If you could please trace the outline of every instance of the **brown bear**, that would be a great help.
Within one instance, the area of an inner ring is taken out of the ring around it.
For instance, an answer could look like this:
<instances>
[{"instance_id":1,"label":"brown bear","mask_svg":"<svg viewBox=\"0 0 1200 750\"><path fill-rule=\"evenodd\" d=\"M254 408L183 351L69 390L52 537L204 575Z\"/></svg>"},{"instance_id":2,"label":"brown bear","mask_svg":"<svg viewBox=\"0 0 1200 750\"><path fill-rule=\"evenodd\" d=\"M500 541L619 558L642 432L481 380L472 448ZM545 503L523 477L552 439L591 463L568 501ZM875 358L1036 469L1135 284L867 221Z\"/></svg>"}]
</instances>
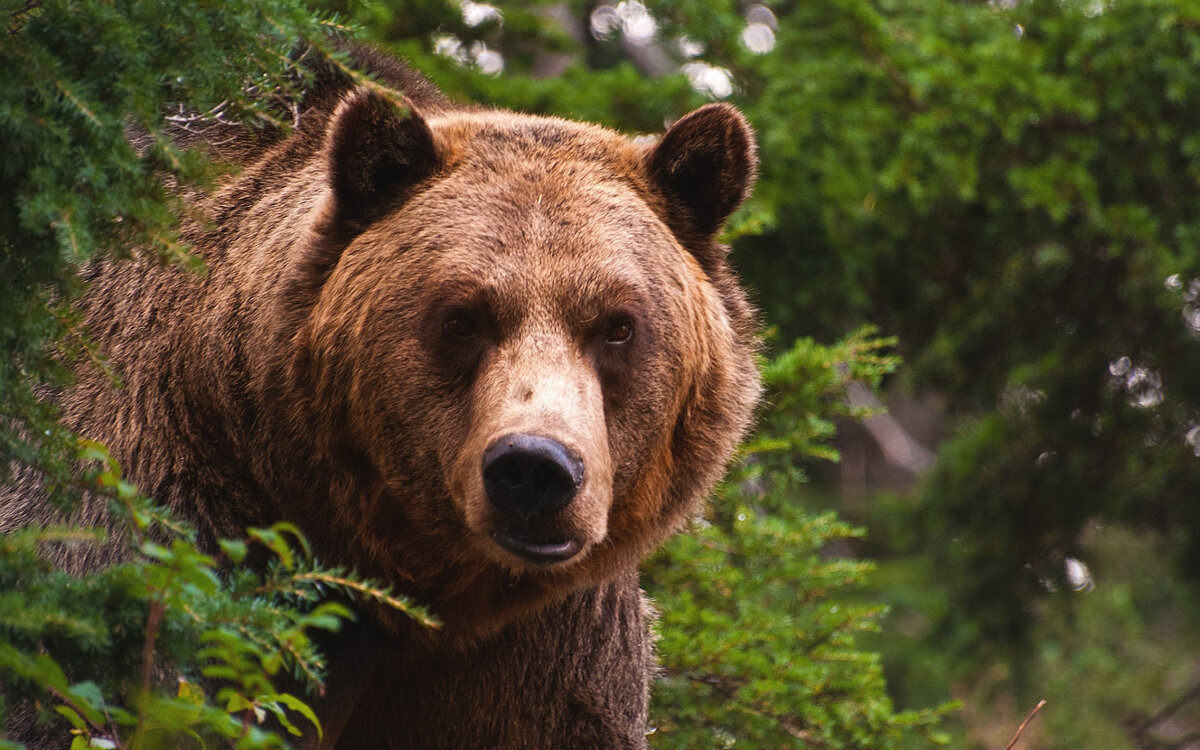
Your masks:
<instances>
[{"instance_id":1,"label":"brown bear","mask_svg":"<svg viewBox=\"0 0 1200 750\"><path fill-rule=\"evenodd\" d=\"M718 479L748 424L760 390L754 360L754 316L714 234L751 189L757 167L753 133L734 107L713 103L686 115L650 144L587 123L453 105L421 77L373 51L350 53L380 84L329 74L320 78L298 112L298 128L283 136L213 125L203 136L213 157L240 165L213 193L188 199L202 218L184 229L207 271L193 274L139 257L90 265L82 308L91 332L126 384L121 389L87 366L60 399L65 421L85 436L104 442L139 488L195 522L207 543L285 518L299 524L323 561L345 564L429 605L445 625L432 632L395 613L380 612L330 645L331 676L321 713L327 748L644 748L648 681L653 669L647 610L636 581L638 560L683 524ZM43 516L34 493L19 488L0 499L0 529Z\"/></svg>"}]
</instances>

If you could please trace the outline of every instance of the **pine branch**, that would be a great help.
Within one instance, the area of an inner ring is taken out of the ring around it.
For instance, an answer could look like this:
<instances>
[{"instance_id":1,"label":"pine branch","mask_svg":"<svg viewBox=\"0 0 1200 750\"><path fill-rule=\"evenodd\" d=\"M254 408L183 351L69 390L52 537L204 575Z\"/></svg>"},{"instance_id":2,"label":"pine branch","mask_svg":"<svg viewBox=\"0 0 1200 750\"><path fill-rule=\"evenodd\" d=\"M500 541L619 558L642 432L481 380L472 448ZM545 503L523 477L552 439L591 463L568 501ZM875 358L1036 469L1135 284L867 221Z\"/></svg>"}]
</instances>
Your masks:
<instances>
[{"instance_id":1,"label":"pine branch","mask_svg":"<svg viewBox=\"0 0 1200 750\"><path fill-rule=\"evenodd\" d=\"M324 573L314 572L296 574L292 579L299 581L313 581L356 592L370 599L402 612L415 619L423 625L432 629L438 629L442 626L439 621L425 613L422 608L415 606L410 602L392 595L389 587L376 588L356 580Z\"/></svg>"}]
</instances>

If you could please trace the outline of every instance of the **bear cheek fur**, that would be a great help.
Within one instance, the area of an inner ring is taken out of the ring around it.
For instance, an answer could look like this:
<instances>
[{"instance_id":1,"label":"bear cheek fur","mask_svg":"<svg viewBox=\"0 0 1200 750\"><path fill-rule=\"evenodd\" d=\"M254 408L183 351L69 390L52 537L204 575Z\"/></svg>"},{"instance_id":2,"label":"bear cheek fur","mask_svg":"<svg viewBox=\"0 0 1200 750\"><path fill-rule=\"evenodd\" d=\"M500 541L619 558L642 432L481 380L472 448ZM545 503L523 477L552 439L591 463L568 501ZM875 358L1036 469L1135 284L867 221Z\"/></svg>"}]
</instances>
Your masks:
<instances>
[{"instance_id":1,"label":"bear cheek fur","mask_svg":"<svg viewBox=\"0 0 1200 750\"><path fill-rule=\"evenodd\" d=\"M443 477L439 445L464 441L472 405L463 396L459 384L445 380L432 368L416 334L421 327L422 288L432 282L430 270L415 252L398 250L389 234L375 227L350 244L327 281L311 320L311 374L315 404L336 404L343 413L338 440L362 455L354 491L330 498L338 523L346 528L354 546L350 553L359 568L396 583L414 585L419 595L431 596L455 567L473 567L484 551L467 531L466 519L450 500ZM474 577L460 572L457 577Z\"/></svg>"},{"instance_id":2,"label":"bear cheek fur","mask_svg":"<svg viewBox=\"0 0 1200 750\"><path fill-rule=\"evenodd\" d=\"M657 338L666 342L685 342L677 348L668 348L653 385L658 400L670 400L659 413L635 409L624 418L632 422L658 418L653 439L640 446L611 446L617 461L617 481L610 536L612 545L637 561L684 523L702 494L724 471L724 460L743 431L745 423L725 424L715 416L725 413L713 403L727 398L751 405L759 398L757 388L743 394L735 390L739 374L725 367L726 358L745 351L734 336L727 314L698 264L686 253L686 262L672 266L669 284L684 293L670 296L659 315L664 324ZM636 425L624 429L636 432Z\"/></svg>"}]
</instances>

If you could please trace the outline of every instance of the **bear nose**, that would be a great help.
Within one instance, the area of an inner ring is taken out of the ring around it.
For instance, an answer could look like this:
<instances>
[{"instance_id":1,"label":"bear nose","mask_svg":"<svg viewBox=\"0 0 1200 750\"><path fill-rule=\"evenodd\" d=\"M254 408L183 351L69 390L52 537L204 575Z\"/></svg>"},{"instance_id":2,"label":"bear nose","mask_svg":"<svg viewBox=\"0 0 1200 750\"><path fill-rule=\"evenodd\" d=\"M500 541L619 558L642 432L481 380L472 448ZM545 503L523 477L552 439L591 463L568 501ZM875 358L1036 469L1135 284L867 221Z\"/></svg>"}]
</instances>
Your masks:
<instances>
[{"instance_id":1,"label":"bear nose","mask_svg":"<svg viewBox=\"0 0 1200 750\"><path fill-rule=\"evenodd\" d=\"M568 506L583 482L584 462L558 441L537 435L511 434L497 439L483 453L483 481L485 491L491 503L503 512L528 518L550 516Z\"/></svg>"}]
</instances>

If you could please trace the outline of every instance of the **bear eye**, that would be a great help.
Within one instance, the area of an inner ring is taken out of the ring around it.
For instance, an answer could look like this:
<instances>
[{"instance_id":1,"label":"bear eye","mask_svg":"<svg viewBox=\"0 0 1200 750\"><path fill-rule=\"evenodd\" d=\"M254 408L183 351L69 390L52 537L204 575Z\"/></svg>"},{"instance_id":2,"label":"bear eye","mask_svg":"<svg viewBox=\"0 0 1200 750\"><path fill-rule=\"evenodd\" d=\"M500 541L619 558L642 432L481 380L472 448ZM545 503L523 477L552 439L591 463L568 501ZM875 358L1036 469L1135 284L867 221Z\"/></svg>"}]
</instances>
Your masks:
<instances>
[{"instance_id":1,"label":"bear eye","mask_svg":"<svg viewBox=\"0 0 1200 750\"><path fill-rule=\"evenodd\" d=\"M443 324L443 329L448 333L456 338L464 339L474 337L478 331L478 327L475 318L470 314L466 312L457 312L448 317Z\"/></svg>"},{"instance_id":2,"label":"bear eye","mask_svg":"<svg viewBox=\"0 0 1200 750\"><path fill-rule=\"evenodd\" d=\"M627 343L632 337L634 332L634 324L632 319L625 317L617 319L610 323L605 336L606 343L616 345Z\"/></svg>"}]
</instances>

